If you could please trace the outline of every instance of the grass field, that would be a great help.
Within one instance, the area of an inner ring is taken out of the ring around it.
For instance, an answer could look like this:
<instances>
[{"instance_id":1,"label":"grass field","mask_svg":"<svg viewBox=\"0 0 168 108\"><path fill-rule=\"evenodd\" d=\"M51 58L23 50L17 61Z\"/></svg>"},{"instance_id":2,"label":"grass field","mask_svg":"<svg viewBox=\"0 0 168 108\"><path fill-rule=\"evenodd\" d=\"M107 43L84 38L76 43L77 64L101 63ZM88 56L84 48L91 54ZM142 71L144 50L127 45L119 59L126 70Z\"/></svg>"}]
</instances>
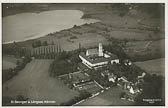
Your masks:
<instances>
[{"instance_id":1,"label":"grass field","mask_svg":"<svg viewBox=\"0 0 168 108\"><path fill-rule=\"evenodd\" d=\"M152 59L164 58L165 54L165 39L160 39L162 40L150 41L133 41L128 42L124 50L125 50L126 54L131 58L138 58L138 56L143 56L144 59L139 60L142 61L151 60L150 56L151 58L152 56Z\"/></svg>"},{"instance_id":2,"label":"grass field","mask_svg":"<svg viewBox=\"0 0 168 108\"><path fill-rule=\"evenodd\" d=\"M18 59L12 56L3 56L2 59L2 69L6 69L13 68L15 67Z\"/></svg>"},{"instance_id":3,"label":"grass field","mask_svg":"<svg viewBox=\"0 0 168 108\"><path fill-rule=\"evenodd\" d=\"M113 105L111 106L116 105L120 105L118 106L125 105L132 105L135 103L124 100L122 100L118 97L120 97L120 93L124 92L123 91L120 87L114 87L112 88L111 88L107 91L106 91L103 93L93 98L87 100L77 105L81 106L92 105L90 106L94 105L99 106L97 105L102 106L104 105L105 106Z\"/></svg>"},{"instance_id":4,"label":"grass field","mask_svg":"<svg viewBox=\"0 0 168 108\"><path fill-rule=\"evenodd\" d=\"M149 61L139 62L135 62L135 64L149 73L154 74L165 76L165 58L160 58L162 59L147 60Z\"/></svg>"},{"instance_id":5,"label":"grass field","mask_svg":"<svg viewBox=\"0 0 168 108\"><path fill-rule=\"evenodd\" d=\"M18 95L22 95L29 98L29 100L44 100L55 101L57 102L53 105L58 105L61 103L68 101L78 95L78 92L74 91L70 89L61 81L60 80L49 77L48 72L49 65L53 62L50 60L34 60L29 63L26 66L17 76L7 82L3 85L3 96L8 96L14 98ZM5 89L8 87L10 89Z\"/></svg>"}]
</instances>

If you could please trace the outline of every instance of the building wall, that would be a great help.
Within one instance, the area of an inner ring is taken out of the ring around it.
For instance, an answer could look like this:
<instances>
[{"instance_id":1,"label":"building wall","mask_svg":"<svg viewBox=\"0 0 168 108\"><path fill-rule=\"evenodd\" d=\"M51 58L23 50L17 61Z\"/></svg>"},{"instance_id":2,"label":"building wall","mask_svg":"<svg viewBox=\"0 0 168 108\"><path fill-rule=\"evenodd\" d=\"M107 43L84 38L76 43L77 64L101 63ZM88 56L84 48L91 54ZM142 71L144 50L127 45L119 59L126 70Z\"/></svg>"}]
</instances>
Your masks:
<instances>
[{"instance_id":1,"label":"building wall","mask_svg":"<svg viewBox=\"0 0 168 108\"><path fill-rule=\"evenodd\" d=\"M105 53L104 53L104 57L107 58L111 57L107 54Z\"/></svg>"},{"instance_id":2,"label":"building wall","mask_svg":"<svg viewBox=\"0 0 168 108\"><path fill-rule=\"evenodd\" d=\"M82 61L82 63L84 63L87 67L92 68L98 66L104 65L108 64L108 61L101 62L93 64L86 60L86 59L79 55L79 56ZM119 59L115 59L117 60L111 60L111 64L115 63L114 62L118 64L119 63Z\"/></svg>"},{"instance_id":3,"label":"building wall","mask_svg":"<svg viewBox=\"0 0 168 108\"><path fill-rule=\"evenodd\" d=\"M79 57L82 61L83 62L87 64L92 67L94 66L88 61L86 59L79 55Z\"/></svg>"},{"instance_id":4,"label":"building wall","mask_svg":"<svg viewBox=\"0 0 168 108\"><path fill-rule=\"evenodd\" d=\"M119 59L114 59L116 60L111 60L111 64L114 64L114 62L117 64L119 64Z\"/></svg>"}]
</instances>

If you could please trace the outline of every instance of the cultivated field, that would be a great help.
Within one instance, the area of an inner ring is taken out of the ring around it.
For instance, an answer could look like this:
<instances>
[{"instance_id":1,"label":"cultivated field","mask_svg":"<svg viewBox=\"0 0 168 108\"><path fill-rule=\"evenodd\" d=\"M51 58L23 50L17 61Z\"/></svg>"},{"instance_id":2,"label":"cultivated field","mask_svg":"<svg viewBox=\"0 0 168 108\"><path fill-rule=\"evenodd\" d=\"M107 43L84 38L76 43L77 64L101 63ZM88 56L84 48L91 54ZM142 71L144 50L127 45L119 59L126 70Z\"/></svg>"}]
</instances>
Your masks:
<instances>
[{"instance_id":1,"label":"cultivated field","mask_svg":"<svg viewBox=\"0 0 168 108\"><path fill-rule=\"evenodd\" d=\"M154 74L165 76L165 58L160 58L162 59L147 60L149 61L139 62L135 62L135 64L149 73Z\"/></svg>"},{"instance_id":2,"label":"cultivated field","mask_svg":"<svg viewBox=\"0 0 168 108\"><path fill-rule=\"evenodd\" d=\"M6 69L13 68L15 67L18 59L12 56L3 56L2 59L2 69Z\"/></svg>"},{"instance_id":3,"label":"cultivated field","mask_svg":"<svg viewBox=\"0 0 168 108\"><path fill-rule=\"evenodd\" d=\"M137 57L142 56L145 58L140 60L140 61L151 60L150 56L151 57L153 57L152 59L160 58L165 56L165 39L160 39L162 40L151 41L153 40L149 41L131 41L127 43L125 49L124 49L127 55L131 58L139 58Z\"/></svg>"},{"instance_id":4,"label":"cultivated field","mask_svg":"<svg viewBox=\"0 0 168 108\"><path fill-rule=\"evenodd\" d=\"M70 89L61 81L55 78L51 78L48 74L48 70L49 66L52 62L52 60L34 60L29 63L26 66L17 76L7 82L3 85L3 96L8 96L14 98L18 95L22 95L27 98L28 96L29 100L44 100L55 101L57 102L53 105L58 105L61 103L68 101L78 95L78 92L74 91Z\"/></svg>"},{"instance_id":5,"label":"cultivated field","mask_svg":"<svg viewBox=\"0 0 168 108\"><path fill-rule=\"evenodd\" d=\"M124 100L122 100L118 97L120 97L120 93L124 92L123 91L122 88L118 87L114 87L112 88L111 88L107 91L106 91L103 93L93 98L87 100L77 105L81 106L90 105L92 106L93 105L106 106L113 105L111 106L116 105L120 105L118 106L125 105L132 105L135 103Z\"/></svg>"}]
</instances>

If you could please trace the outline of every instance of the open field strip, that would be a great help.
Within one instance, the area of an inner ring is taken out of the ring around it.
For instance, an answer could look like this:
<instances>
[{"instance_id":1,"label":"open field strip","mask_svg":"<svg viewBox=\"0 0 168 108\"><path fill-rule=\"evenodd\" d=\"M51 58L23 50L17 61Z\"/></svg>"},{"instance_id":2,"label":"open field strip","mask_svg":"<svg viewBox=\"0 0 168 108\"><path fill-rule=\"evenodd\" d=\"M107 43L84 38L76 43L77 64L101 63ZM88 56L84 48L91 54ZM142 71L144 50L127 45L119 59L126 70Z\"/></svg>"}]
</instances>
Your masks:
<instances>
[{"instance_id":1,"label":"open field strip","mask_svg":"<svg viewBox=\"0 0 168 108\"><path fill-rule=\"evenodd\" d=\"M153 74L161 75L164 76L165 74L165 58L159 58L161 59L156 59L140 62L134 62L136 65L143 69L147 72Z\"/></svg>"},{"instance_id":2,"label":"open field strip","mask_svg":"<svg viewBox=\"0 0 168 108\"><path fill-rule=\"evenodd\" d=\"M14 98L19 95L22 95L30 100L38 100L36 101L43 100L55 101L57 102L53 104L55 105L58 105L64 102L66 102L70 100L79 94L78 92L70 89L61 81L56 78L51 78L48 73L49 66L52 62L52 60L34 60L29 63L26 66L18 75L9 81L5 82L3 86L3 96L8 96ZM6 89L7 88L9 89Z\"/></svg>"},{"instance_id":3,"label":"open field strip","mask_svg":"<svg viewBox=\"0 0 168 108\"><path fill-rule=\"evenodd\" d=\"M94 105L98 105L102 106L107 105L109 106L110 105L114 106L112 105L121 105L119 106L124 105L133 105L134 103L129 101L121 100L120 97L120 93L124 92L123 91L122 88L121 88L117 86L115 87L113 87L109 89L106 91L105 91L94 97L86 100L87 101L80 102L82 103L77 104L77 106L81 106Z\"/></svg>"}]
</instances>

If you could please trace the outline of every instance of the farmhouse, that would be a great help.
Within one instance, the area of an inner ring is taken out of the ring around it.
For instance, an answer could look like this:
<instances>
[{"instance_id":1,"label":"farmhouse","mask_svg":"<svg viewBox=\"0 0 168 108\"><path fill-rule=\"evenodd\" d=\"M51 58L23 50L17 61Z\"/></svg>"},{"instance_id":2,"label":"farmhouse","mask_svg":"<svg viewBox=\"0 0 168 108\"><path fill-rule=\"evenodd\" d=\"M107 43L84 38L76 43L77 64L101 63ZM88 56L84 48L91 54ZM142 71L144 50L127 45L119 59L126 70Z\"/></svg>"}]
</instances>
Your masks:
<instances>
[{"instance_id":1,"label":"farmhouse","mask_svg":"<svg viewBox=\"0 0 168 108\"><path fill-rule=\"evenodd\" d=\"M88 49L85 54L84 52L83 52L79 54L79 58L81 59L83 64L87 66L88 68L95 69L99 67L102 67L103 65L107 65L108 63L113 64L118 64L119 62L119 60L117 56L109 52L103 50L103 47L101 43L99 43L99 46L97 50L97 48L93 49Z\"/></svg>"}]
</instances>

